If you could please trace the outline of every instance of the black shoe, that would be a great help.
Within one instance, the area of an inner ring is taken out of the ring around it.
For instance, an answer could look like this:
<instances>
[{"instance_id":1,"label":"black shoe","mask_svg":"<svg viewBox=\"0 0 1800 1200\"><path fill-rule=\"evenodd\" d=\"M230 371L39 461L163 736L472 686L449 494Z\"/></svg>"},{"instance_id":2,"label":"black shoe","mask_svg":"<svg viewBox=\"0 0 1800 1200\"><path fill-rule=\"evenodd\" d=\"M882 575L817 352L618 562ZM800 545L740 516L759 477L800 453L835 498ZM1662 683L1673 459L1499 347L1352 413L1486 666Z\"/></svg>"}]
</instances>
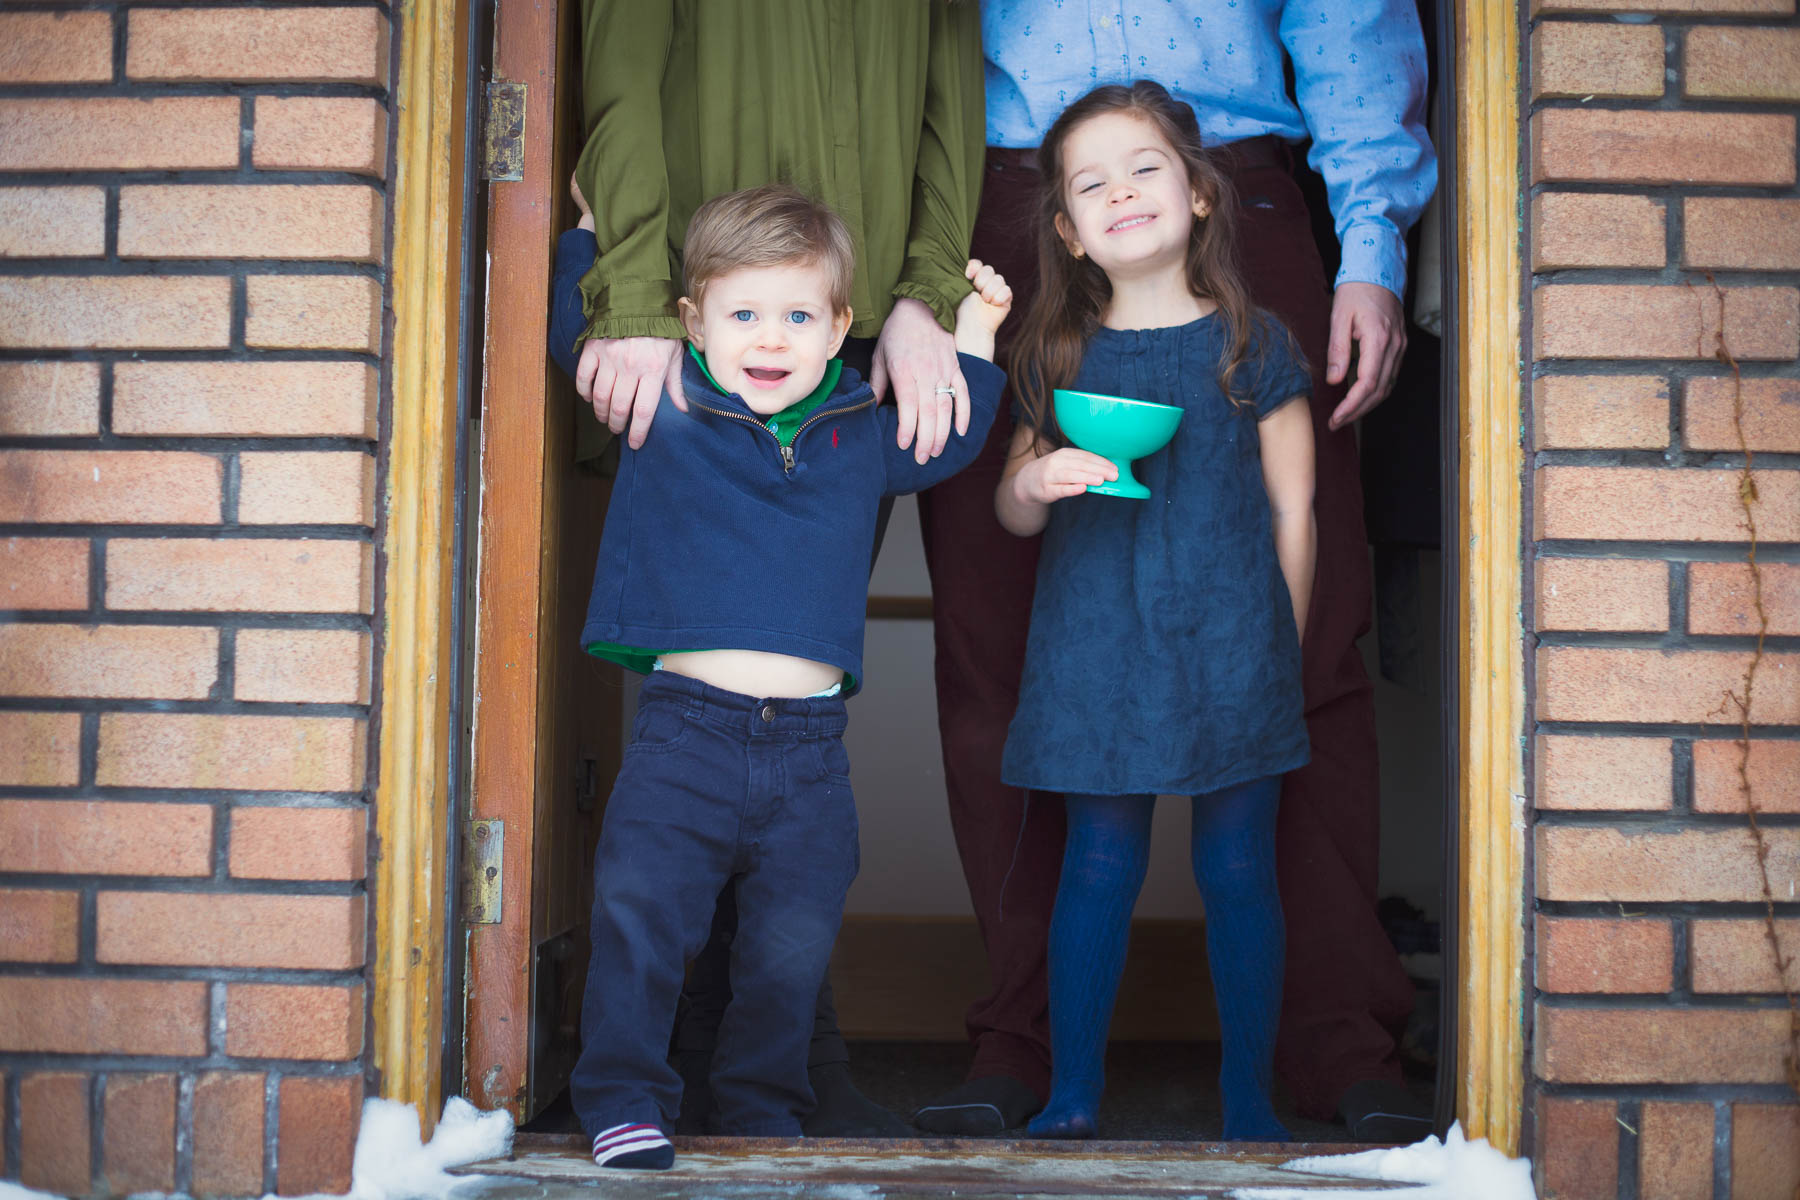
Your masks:
<instances>
[{"instance_id":1,"label":"black shoe","mask_svg":"<svg viewBox=\"0 0 1800 1200\"><path fill-rule=\"evenodd\" d=\"M1434 1119L1431 1107L1402 1085L1388 1080L1375 1079L1358 1082L1347 1089L1339 1103L1338 1114L1355 1142L1410 1144L1421 1140L1434 1132Z\"/></svg>"},{"instance_id":2,"label":"black shoe","mask_svg":"<svg viewBox=\"0 0 1800 1200\"><path fill-rule=\"evenodd\" d=\"M826 1063L808 1070L808 1077L815 1094L816 1104L814 1111L801 1123L804 1136L819 1138L910 1138L914 1132L898 1116L876 1104L858 1090L851 1075L848 1063Z\"/></svg>"},{"instance_id":3,"label":"black shoe","mask_svg":"<svg viewBox=\"0 0 1800 1200\"><path fill-rule=\"evenodd\" d=\"M1016 1079L1002 1074L969 1080L920 1109L913 1115L913 1123L921 1130L951 1136L993 1136L1022 1125L1044 1105L1033 1089Z\"/></svg>"}]
</instances>

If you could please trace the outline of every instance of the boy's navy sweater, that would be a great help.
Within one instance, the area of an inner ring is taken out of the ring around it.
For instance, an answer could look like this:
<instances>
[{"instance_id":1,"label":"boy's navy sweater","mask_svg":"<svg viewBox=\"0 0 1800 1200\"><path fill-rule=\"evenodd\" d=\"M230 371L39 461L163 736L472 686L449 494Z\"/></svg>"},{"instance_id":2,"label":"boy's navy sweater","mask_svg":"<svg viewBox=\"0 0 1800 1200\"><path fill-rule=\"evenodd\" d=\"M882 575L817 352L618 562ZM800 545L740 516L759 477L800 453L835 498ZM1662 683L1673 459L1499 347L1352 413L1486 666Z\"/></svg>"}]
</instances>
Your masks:
<instances>
[{"instance_id":1,"label":"boy's navy sweater","mask_svg":"<svg viewBox=\"0 0 1800 1200\"><path fill-rule=\"evenodd\" d=\"M785 462L780 440L738 396L723 394L685 354L683 384L690 412L663 404L641 450L622 445L581 643L589 651L643 673L659 652L743 648L823 661L846 672L846 694L860 688L867 590L878 507L881 497L923 490L957 473L980 451L996 412L1005 375L987 361L958 355L973 409L967 435L952 435L943 453L922 466L896 444L897 410L876 404L871 389L854 370L844 369L829 397L810 414L792 440L792 463ZM587 230L564 233L558 248L550 332L551 357L572 377L575 369L574 341L585 326L578 281L594 259L596 242Z\"/></svg>"}]
</instances>

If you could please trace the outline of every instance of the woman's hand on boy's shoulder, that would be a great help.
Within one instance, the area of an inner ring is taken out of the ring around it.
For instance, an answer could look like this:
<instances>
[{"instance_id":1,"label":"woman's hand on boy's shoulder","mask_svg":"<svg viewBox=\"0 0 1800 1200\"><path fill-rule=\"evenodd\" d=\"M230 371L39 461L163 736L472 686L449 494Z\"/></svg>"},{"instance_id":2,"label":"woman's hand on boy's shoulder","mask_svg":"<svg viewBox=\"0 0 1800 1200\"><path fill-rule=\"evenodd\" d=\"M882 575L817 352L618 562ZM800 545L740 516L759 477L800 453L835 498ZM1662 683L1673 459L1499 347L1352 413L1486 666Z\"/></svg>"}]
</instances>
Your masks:
<instances>
[{"instance_id":1,"label":"woman's hand on boy's shoulder","mask_svg":"<svg viewBox=\"0 0 1800 1200\"><path fill-rule=\"evenodd\" d=\"M642 447L665 389L678 410L688 411L682 384L683 341L649 336L611 339L589 338L582 346L575 380L578 393L592 404L596 417L615 434L627 433L627 444L635 450Z\"/></svg>"},{"instance_id":2,"label":"woman's hand on boy's shoulder","mask_svg":"<svg viewBox=\"0 0 1800 1200\"><path fill-rule=\"evenodd\" d=\"M969 259L964 276L969 279L972 291L960 302L956 316L956 347L959 352L991 361L994 354L995 334L1011 310L1013 293L1003 276L989 266L976 259Z\"/></svg>"}]
</instances>

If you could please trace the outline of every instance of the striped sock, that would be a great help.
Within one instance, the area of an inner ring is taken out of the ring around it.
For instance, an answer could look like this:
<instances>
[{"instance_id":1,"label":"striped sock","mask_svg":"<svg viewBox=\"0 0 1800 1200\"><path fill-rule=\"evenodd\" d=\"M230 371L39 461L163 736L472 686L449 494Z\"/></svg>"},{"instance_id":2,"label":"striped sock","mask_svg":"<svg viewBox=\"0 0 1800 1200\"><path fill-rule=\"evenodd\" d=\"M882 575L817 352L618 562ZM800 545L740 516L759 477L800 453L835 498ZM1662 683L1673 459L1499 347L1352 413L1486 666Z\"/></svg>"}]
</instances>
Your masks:
<instances>
[{"instance_id":1,"label":"striped sock","mask_svg":"<svg viewBox=\"0 0 1800 1200\"><path fill-rule=\"evenodd\" d=\"M628 1123L614 1126L601 1132L593 1139L593 1155L596 1165L606 1167L666 1170L674 1163L673 1146L656 1125Z\"/></svg>"}]
</instances>

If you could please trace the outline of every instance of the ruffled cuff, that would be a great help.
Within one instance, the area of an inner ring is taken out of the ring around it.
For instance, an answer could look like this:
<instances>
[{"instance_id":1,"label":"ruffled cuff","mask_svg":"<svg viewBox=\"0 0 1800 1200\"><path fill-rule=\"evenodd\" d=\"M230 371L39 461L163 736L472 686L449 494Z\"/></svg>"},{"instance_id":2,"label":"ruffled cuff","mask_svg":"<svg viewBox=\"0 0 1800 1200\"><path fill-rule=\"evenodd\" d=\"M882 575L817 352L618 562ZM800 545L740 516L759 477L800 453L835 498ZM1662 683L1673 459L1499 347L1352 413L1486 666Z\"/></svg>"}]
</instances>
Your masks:
<instances>
[{"instance_id":1,"label":"ruffled cuff","mask_svg":"<svg viewBox=\"0 0 1800 1200\"><path fill-rule=\"evenodd\" d=\"M912 299L920 301L930 307L940 326L953 333L955 328L955 315L957 306L969 290L965 282L958 280L963 285L961 290L952 295L941 288L918 281L912 270L914 264L909 263L907 271L893 289L892 294L895 299Z\"/></svg>"}]
</instances>

